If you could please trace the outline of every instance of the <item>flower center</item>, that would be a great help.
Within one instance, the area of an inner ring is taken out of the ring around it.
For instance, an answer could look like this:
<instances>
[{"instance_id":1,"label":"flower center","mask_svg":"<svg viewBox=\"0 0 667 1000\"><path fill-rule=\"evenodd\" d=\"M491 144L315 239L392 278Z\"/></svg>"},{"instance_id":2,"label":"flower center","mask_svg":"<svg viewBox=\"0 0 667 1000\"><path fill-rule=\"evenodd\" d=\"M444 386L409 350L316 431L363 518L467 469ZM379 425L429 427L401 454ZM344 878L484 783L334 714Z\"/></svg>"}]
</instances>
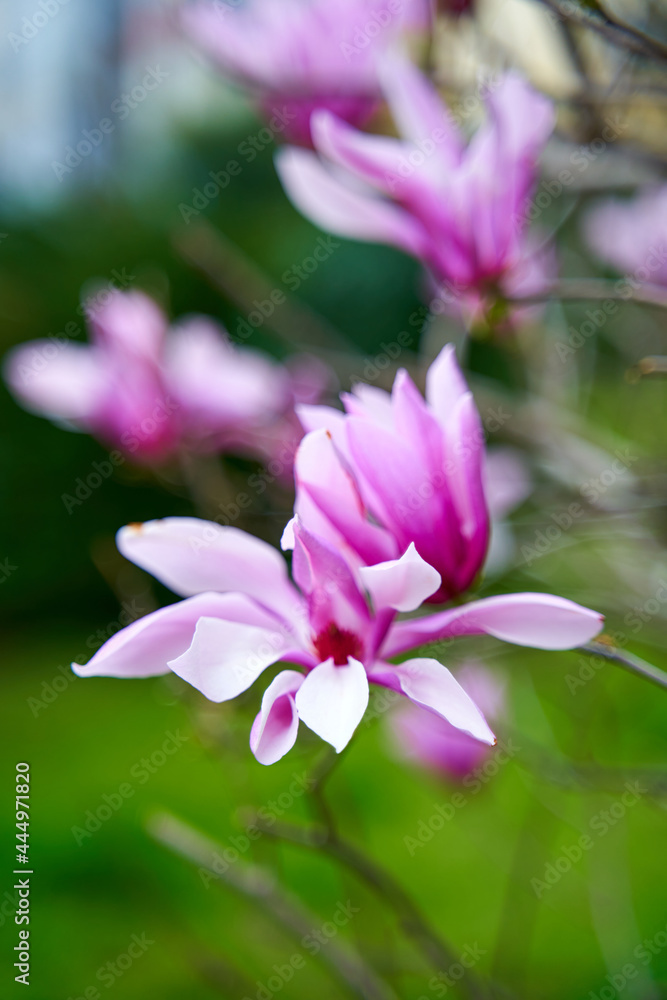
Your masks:
<instances>
[{"instance_id":1,"label":"flower center","mask_svg":"<svg viewBox=\"0 0 667 1000\"><path fill-rule=\"evenodd\" d=\"M314 638L314 645L321 662L333 658L335 665L346 665L349 657L360 659L362 652L362 644L358 637L351 632L338 627L335 623L331 622Z\"/></svg>"}]
</instances>

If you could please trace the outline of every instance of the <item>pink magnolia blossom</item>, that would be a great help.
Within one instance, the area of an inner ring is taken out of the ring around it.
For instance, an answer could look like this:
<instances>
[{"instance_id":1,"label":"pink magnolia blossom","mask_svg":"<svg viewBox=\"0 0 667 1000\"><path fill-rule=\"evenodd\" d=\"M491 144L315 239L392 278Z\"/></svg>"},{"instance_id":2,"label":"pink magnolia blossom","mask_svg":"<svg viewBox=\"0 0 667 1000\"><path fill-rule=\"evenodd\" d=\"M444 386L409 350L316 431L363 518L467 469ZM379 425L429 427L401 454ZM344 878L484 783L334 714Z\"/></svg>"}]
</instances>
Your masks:
<instances>
[{"instance_id":1,"label":"pink magnolia blossom","mask_svg":"<svg viewBox=\"0 0 667 1000\"><path fill-rule=\"evenodd\" d=\"M109 639L85 666L72 665L79 676L149 677L172 670L216 703L232 699L248 689L266 668L278 662L289 664L267 687L251 735L251 747L261 764L277 762L294 744L300 720L339 752L346 746L362 718L369 699L369 681L396 691L489 745L495 740L481 712L446 668L434 659L421 657L394 664L390 660L420 646L456 636L488 634L508 642L557 650L585 643L600 631L601 616L568 600L544 594L516 594L490 598L420 618L397 620L397 611L413 611L440 586L440 575L409 545L401 557L360 569L361 585L340 553L297 521L294 525L293 584L279 551L240 530L190 518L171 518L122 528L117 539L121 553L186 599L132 623Z\"/></svg>"},{"instance_id":2,"label":"pink magnolia blossom","mask_svg":"<svg viewBox=\"0 0 667 1000\"><path fill-rule=\"evenodd\" d=\"M200 451L232 451L266 459L283 454L282 466L290 472L293 452L303 433L294 414L294 403L317 400L325 379L324 367L314 360L296 361L293 373L259 352L234 346L223 330L204 317L191 318L169 332L165 316L150 298L139 292L115 293L90 316L92 344L86 345L61 339L34 341L15 348L5 361L5 378L24 407L76 429L88 432L139 462L156 463L171 457L181 446Z\"/></svg>"},{"instance_id":3,"label":"pink magnolia blossom","mask_svg":"<svg viewBox=\"0 0 667 1000\"><path fill-rule=\"evenodd\" d=\"M432 364L426 376L426 400L422 397L407 372L401 369L396 376L392 393L361 383L342 398L346 413L323 406L297 408L307 434L295 455L296 498L295 510L305 523L344 553L350 565L369 565L401 556L412 542L421 557L438 571L442 582L429 599L440 604L468 589L482 568L489 543L489 518L483 478L485 456L483 427L472 396L457 363L453 346L448 344ZM288 548L291 541L289 525L283 543Z\"/></svg>"},{"instance_id":4,"label":"pink magnolia blossom","mask_svg":"<svg viewBox=\"0 0 667 1000\"><path fill-rule=\"evenodd\" d=\"M389 738L401 757L418 763L450 780L459 781L483 764L490 752L489 746L453 726L445 720L411 703L403 703L388 719ZM496 672L490 670L481 663L469 661L456 674L457 680L488 719L492 721L504 715L505 707L504 684Z\"/></svg>"},{"instance_id":5,"label":"pink magnolia blossom","mask_svg":"<svg viewBox=\"0 0 667 1000\"><path fill-rule=\"evenodd\" d=\"M541 250L525 233L526 212L536 177L536 161L553 128L554 112L550 101L532 90L516 73L508 73L486 91L487 118L467 145L452 116L429 81L404 59L393 54L382 61L384 92L402 139L361 133L325 109L313 113L311 125L316 153L288 146L277 153L277 167L285 188L295 205L320 227L350 238L388 243L422 260L454 309L463 306L473 317L502 293L509 295L534 294L546 284L554 265L551 251Z\"/></svg>"},{"instance_id":6,"label":"pink magnolia blossom","mask_svg":"<svg viewBox=\"0 0 667 1000\"><path fill-rule=\"evenodd\" d=\"M376 65L377 54L387 50L405 30L421 30L429 24L429 0L249 0L241 6L221 0L215 4L201 0L183 11L183 22L193 40L215 60L228 75L240 81L257 94L260 106L267 118L274 118L276 132L299 144L311 145L310 116L316 109L327 108L345 120L360 126L369 120L381 101Z\"/></svg>"},{"instance_id":7,"label":"pink magnolia blossom","mask_svg":"<svg viewBox=\"0 0 667 1000\"><path fill-rule=\"evenodd\" d=\"M584 232L590 246L600 258L639 283L651 282L667 285L667 185L644 191L631 200L608 199L597 204L587 214L584 224Z\"/></svg>"}]
</instances>

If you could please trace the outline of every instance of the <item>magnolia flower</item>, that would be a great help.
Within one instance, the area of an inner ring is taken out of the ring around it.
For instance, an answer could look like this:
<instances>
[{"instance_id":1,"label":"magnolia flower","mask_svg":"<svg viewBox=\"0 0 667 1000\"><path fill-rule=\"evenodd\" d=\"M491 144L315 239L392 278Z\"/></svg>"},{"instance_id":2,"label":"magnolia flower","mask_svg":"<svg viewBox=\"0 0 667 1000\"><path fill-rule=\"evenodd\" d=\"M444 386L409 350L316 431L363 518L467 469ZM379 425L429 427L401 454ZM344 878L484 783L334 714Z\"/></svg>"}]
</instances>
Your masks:
<instances>
[{"instance_id":1,"label":"magnolia flower","mask_svg":"<svg viewBox=\"0 0 667 1000\"><path fill-rule=\"evenodd\" d=\"M551 102L531 89L516 73L509 73L486 90L487 118L467 146L451 112L443 105L435 89L417 69L397 56L382 60L383 89L402 139L360 133L326 109L313 113L311 126L316 153L289 147L277 152L277 167L288 195L302 212L323 228L350 238L389 243L422 260L443 290L442 297L474 314L497 299L499 294L533 294L543 286L553 265L550 252L539 251L525 239L524 224L536 173L536 160L553 128L554 114Z\"/></svg>"},{"instance_id":2,"label":"magnolia flower","mask_svg":"<svg viewBox=\"0 0 667 1000\"><path fill-rule=\"evenodd\" d=\"M88 432L137 461L149 463L167 460L181 445L200 451L235 451L265 459L283 453L282 466L290 472L293 452L302 434L294 413L294 402L317 399L323 386L324 370L317 362L298 363L293 374L260 352L234 346L224 331L204 317L192 318L169 332L165 316L150 298L139 292L115 293L89 316L93 342L90 347L64 338L29 342L12 350L5 362L5 378L24 407L71 427Z\"/></svg>"},{"instance_id":3,"label":"magnolia flower","mask_svg":"<svg viewBox=\"0 0 667 1000\"><path fill-rule=\"evenodd\" d=\"M326 108L353 124L362 125L370 118L380 103L381 96L376 67L376 54L387 50L405 30L421 30L429 24L429 0L250 0L242 5L218 0L217 4L201 1L183 9L183 22L190 35L221 67L225 73L241 82L257 94L260 107L268 119L274 116L277 130L296 143L310 145L310 116L315 109Z\"/></svg>"},{"instance_id":4,"label":"magnolia flower","mask_svg":"<svg viewBox=\"0 0 667 1000\"><path fill-rule=\"evenodd\" d=\"M584 232L590 246L599 257L626 275L626 279L635 285L648 282L667 285L667 185L645 191L631 200L608 199L599 203L590 210L585 218Z\"/></svg>"},{"instance_id":5,"label":"magnolia flower","mask_svg":"<svg viewBox=\"0 0 667 1000\"><path fill-rule=\"evenodd\" d=\"M406 702L390 715L387 722L391 744L402 758L416 762L448 779L459 781L483 763L489 754L489 746L450 724L445 720L412 704ZM456 672L457 680L489 720L500 717L505 711L504 685L496 673L476 662L470 661Z\"/></svg>"},{"instance_id":6,"label":"magnolia flower","mask_svg":"<svg viewBox=\"0 0 667 1000\"><path fill-rule=\"evenodd\" d=\"M343 552L350 565L368 565L400 557L413 542L420 556L436 569L442 581L429 600L441 603L467 590L483 567L489 539L489 518L484 490L484 431L475 403L457 364L453 346L447 345L430 367L426 377L425 401L404 369L398 371L391 394L360 382L351 394L341 395L346 413L324 406L303 406L296 409L307 433L295 456L296 510L303 522ZM282 544L289 548L292 541L289 525Z\"/></svg>"},{"instance_id":7,"label":"magnolia flower","mask_svg":"<svg viewBox=\"0 0 667 1000\"><path fill-rule=\"evenodd\" d=\"M121 553L187 599L140 618L110 638L85 666L72 665L79 676L147 677L171 670L215 702L230 700L249 688L265 669L278 662L290 664L269 683L251 733L251 748L261 764L275 763L294 745L300 721L340 752L348 743L367 708L370 681L400 693L483 742L493 745L494 737L480 711L446 668L434 659L419 657L394 665L390 660L425 644L457 636L486 634L514 643L558 650L588 642L601 629L601 616L568 600L543 594L516 594L490 598L420 618L397 621L397 611L412 611L441 586L439 573L409 545L401 557L359 570L360 585L339 551L296 521L294 525L293 583L289 580L285 562L274 548L240 530L190 518L170 518L120 529L118 543Z\"/></svg>"}]
</instances>

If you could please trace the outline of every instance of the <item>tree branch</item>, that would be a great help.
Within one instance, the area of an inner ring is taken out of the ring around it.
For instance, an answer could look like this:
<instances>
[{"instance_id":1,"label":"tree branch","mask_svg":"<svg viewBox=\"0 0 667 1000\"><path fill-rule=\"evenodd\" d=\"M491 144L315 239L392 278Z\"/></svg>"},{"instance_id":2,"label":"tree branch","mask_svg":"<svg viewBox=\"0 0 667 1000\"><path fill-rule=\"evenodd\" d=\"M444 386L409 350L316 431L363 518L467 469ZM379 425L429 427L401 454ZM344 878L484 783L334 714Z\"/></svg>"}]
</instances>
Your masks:
<instances>
[{"instance_id":1,"label":"tree branch","mask_svg":"<svg viewBox=\"0 0 667 1000\"><path fill-rule=\"evenodd\" d=\"M258 866L238 861L221 872L216 870L213 864L224 848L176 817L165 811L152 816L147 825L149 834L159 843L211 874L215 879L256 904L280 926L291 932L299 941L321 923L321 919L309 911L297 900L281 887L271 872ZM341 942L331 939L317 956L355 995L365 1000L397 1000L393 990L362 959Z\"/></svg>"},{"instance_id":2,"label":"tree branch","mask_svg":"<svg viewBox=\"0 0 667 1000\"><path fill-rule=\"evenodd\" d=\"M667 45L638 28L624 23L599 8L595 10L575 5L571 0L537 0L556 14L559 18L592 30L601 35L613 44L641 56L662 61L667 60Z\"/></svg>"},{"instance_id":3,"label":"tree branch","mask_svg":"<svg viewBox=\"0 0 667 1000\"><path fill-rule=\"evenodd\" d=\"M593 642L587 646L579 647L577 651L589 655L598 656L608 661L619 665L626 670L649 681L662 688L667 690L667 674L658 668L638 657L628 653L621 653L616 647L610 646L603 642Z\"/></svg>"},{"instance_id":4,"label":"tree branch","mask_svg":"<svg viewBox=\"0 0 667 1000\"><path fill-rule=\"evenodd\" d=\"M510 297L506 301L524 304L538 303L550 300L570 301L605 300L634 301L667 309L667 287L654 284L642 284L635 288L629 287L620 292L616 287L616 282L612 283L597 279L564 279L553 284L545 290L534 295Z\"/></svg>"},{"instance_id":5,"label":"tree branch","mask_svg":"<svg viewBox=\"0 0 667 1000\"><path fill-rule=\"evenodd\" d=\"M276 838L290 842L306 848L319 850L340 862L370 886L394 911L404 932L410 937L436 969L443 971L450 967L458 960L454 951L427 922L415 904L399 883L392 876L352 844L343 840L330 828L310 829L286 823L265 824L257 817L254 822L262 831ZM467 990L471 997L481 1000L484 995L476 979L469 973L459 985Z\"/></svg>"}]
</instances>

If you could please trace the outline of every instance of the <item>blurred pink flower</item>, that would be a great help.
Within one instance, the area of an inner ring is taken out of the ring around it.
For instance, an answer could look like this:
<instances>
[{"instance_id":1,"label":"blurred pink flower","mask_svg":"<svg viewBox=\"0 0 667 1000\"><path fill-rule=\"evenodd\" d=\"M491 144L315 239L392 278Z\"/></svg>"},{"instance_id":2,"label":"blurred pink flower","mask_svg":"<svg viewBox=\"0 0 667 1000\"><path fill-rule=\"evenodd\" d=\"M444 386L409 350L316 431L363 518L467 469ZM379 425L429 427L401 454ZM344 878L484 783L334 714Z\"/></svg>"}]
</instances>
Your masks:
<instances>
[{"instance_id":1,"label":"blurred pink flower","mask_svg":"<svg viewBox=\"0 0 667 1000\"><path fill-rule=\"evenodd\" d=\"M404 31L425 29L430 23L430 0L250 0L242 5L221 0L216 3L201 1L182 10L183 23L193 40L215 60L228 75L244 84L254 92L266 117L276 116L276 131L297 144L311 145L310 118L313 111L326 108L345 120L360 126L370 118L382 100L376 69L376 56L390 47Z\"/></svg>"},{"instance_id":2,"label":"blurred pink flower","mask_svg":"<svg viewBox=\"0 0 667 1000\"><path fill-rule=\"evenodd\" d=\"M296 206L319 226L346 237L388 243L420 259L430 270L445 302L454 310L462 308L473 317L501 294L534 293L550 281L554 263L553 254L528 241L523 226L536 175L536 161L553 128L554 114L551 102L531 89L516 73L509 73L487 89L486 100L489 116L468 144L433 86L416 68L394 53L381 61L384 91L402 139L361 133L328 111L316 111L311 122L316 153L289 147L277 152L277 167L286 190Z\"/></svg>"},{"instance_id":3,"label":"blurred pink flower","mask_svg":"<svg viewBox=\"0 0 667 1000\"><path fill-rule=\"evenodd\" d=\"M482 764L490 753L489 746L451 725L445 720L412 704L404 703L389 716L387 722L389 739L401 757L417 762L451 780L460 780ZM489 721L500 718L505 712L504 684L497 673L476 662L471 661L455 672L457 680Z\"/></svg>"},{"instance_id":4,"label":"blurred pink flower","mask_svg":"<svg viewBox=\"0 0 667 1000\"><path fill-rule=\"evenodd\" d=\"M587 213L584 222L584 234L591 248L604 261L640 283L652 282L667 285L667 185L642 192L631 200L609 199L600 202Z\"/></svg>"},{"instance_id":5,"label":"blurred pink flower","mask_svg":"<svg viewBox=\"0 0 667 1000\"><path fill-rule=\"evenodd\" d=\"M324 366L314 359L294 360L294 373L253 349L235 347L224 331L204 317L191 318L169 331L165 316L154 302L141 292L114 292L90 317L92 345L56 339L29 342L12 349L5 362L5 379L25 407L76 429L86 431L138 462L155 463L170 458L181 446L202 452L233 451L267 460L278 458L285 473L290 475L294 451L303 433L294 414L294 404L318 398L327 378Z\"/></svg>"},{"instance_id":6,"label":"blurred pink flower","mask_svg":"<svg viewBox=\"0 0 667 1000\"><path fill-rule=\"evenodd\" d=\"M513 643L547 649L563 649L586 642L600 631L602 616L569 601L545 594L516 594L490 598L420 618L396 621L396 610L413 611L440 586L440 575L419 556L413 544L399 558L359 569L360 585L339 551L295 521L293 574L296 586L289 581L285 561L274 548L241 530L191 518L171 518L123 528L117 537L120 551L186 599L132 622L106 642L86 666L72 665L79 676L147 677L172 670L216 703L232 699L248 689L266 668L281 661L302 668L282 670L267 688L251 734L251 749L262 764L278 761L295 744L299 720L340 752L347 745L364 714L369 699L369 681L398 692L489 745L495 740L480 711L446 668L433 658L417 658L391 665L389 659L431 642L458 636L486 634Z\"/></svg>"},{"instance_id":7,"label":"blurred pink flower","mask_svg":"<svg viewBox=\"0 0 667 1000\"><path fill-rule=\"evenodd\" d=\"M296 408L307 434L301 443L295 459L296 499L295 511L309 527L343 551L350 565L369 565L400 556L412 542L422 558L438 571L442 583L428 599L441 604L468 589L483 566L489 539L489 518L483 482L484 432L475 403L458 366L452 345L447 345L431 365L426 378L426 401L403 368L397 373L392 393L359 382L352 393L341 396L346 412L323 406ZM285 548L291 545L289 525L284 538Z\"/></svg>"}]
</instances>

